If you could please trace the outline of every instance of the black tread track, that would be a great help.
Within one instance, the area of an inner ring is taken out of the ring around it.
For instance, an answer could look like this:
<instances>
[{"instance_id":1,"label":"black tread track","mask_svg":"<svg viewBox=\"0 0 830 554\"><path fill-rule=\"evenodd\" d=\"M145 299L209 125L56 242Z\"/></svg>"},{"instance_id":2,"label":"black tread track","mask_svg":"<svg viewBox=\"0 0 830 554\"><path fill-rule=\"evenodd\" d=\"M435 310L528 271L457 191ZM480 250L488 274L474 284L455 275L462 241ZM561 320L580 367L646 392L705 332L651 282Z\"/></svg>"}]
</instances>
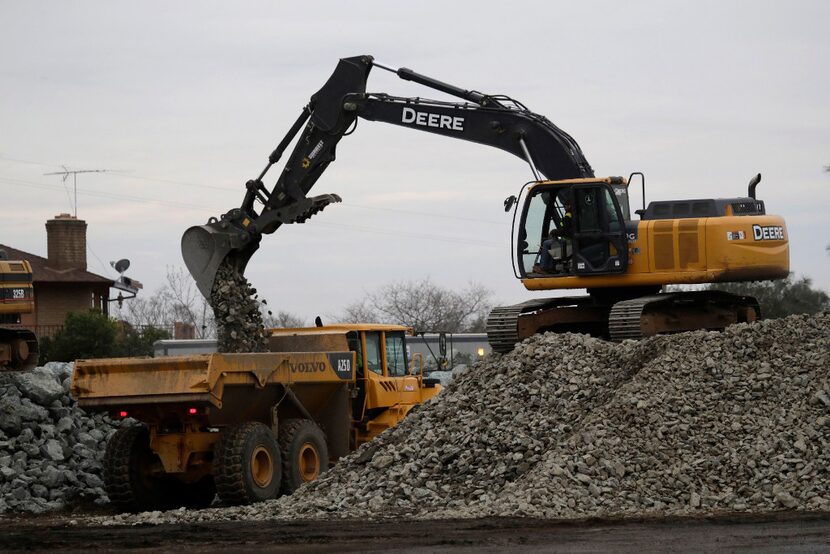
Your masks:
<instances>
[{"instance_id":1,"label":"black tread track","mask_svg":"<svg viewBox=\"0 0 830 554\"><path fill-rule=\"evenodd\" d=\"M302 483L295 483L292 474L295 460L291 460L291 445L295 437L304 427L308 426L312 433L319 433L319 438L327 450L319 453L321 457L321 474L328 469L327 449L328 445L325 434L320 426L312 420L301 418L289 419L280 424L280 430L278 440L279 448L282 455L282 493L288 495L294 492Z\"/></svg>"},{"instance_id":2,"label":"black tread track","mask_svg":"<svg viewBox=\"0 0 830 554\"><path fill-rule=\"evenodd\" d=\"M255 500L247 493L243 468L245 461L244 450L247 437L258 427L268 427L258 422L247 422L224 430L214 448L213 474L217 493L222 501L231 504L242 504L249 503ZM276 471L275 479L279 477L280 472ZM274 461L279 464L279 459Z\"/></svg>"},{"instance_id":3,"label":"black tread track","mask_svg":"<svg viewBox=\"0 0 830 554\"><path fill-rule=\"evenodd\" d=\"M160 489L155 491L137 491L134 482L136 468L133 467L132 461L137 455L140 448L149 448L149 432L145 425L118 429L108 441L103 462L105 488L110 501L121 509L134 510L142 510L156 508L163 504L163 498Z\"/></svg>"}]
</instances>

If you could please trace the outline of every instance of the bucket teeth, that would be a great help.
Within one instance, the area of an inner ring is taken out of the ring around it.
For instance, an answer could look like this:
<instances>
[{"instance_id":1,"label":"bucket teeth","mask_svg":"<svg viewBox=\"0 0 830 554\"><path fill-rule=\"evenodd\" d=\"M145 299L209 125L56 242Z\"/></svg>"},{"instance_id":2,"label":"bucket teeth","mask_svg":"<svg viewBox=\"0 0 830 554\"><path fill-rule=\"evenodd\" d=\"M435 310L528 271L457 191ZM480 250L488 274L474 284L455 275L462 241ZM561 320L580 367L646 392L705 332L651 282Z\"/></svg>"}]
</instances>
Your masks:
<instances>
[{"instance_id":1,"label":"bucket teeth","mask_svg":"<svg viewBox=\"0 0 830 554\"><path fill-rule=\"evenodd\" d=\"M329 204L341 202L342 200L337 194L325 194L309 198L310 202L308 208L304 211L298 214L292 222L295 223L303 223L313 216L325 209Z\"/></svg>"}]
</instances>

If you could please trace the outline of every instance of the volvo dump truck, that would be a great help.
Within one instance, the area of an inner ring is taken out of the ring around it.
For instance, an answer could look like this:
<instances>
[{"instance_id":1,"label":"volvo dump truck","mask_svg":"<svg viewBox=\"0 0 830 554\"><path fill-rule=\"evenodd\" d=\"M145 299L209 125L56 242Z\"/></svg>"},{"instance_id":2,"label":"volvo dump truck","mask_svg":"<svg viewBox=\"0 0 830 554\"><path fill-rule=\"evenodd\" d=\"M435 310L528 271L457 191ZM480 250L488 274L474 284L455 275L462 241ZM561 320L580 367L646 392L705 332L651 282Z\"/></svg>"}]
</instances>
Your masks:
<instances>
[{"instance_id":1,"label":"volvo dump truck","mask_svg":"<svg viewBox=\"0 0 830 554\"><path fill-rule=\"evenodd\" d=\"M35 307L32 280L32 268L27 260L8 260L5 251L0 250L0 371L24 371L36 367L38 359L38 343L35 333L22 324L21 315L33 312Z\"/></svg>"},{"instance_id":2,"label":"volvo dump truck","mask_svg":"<svg viewBox=\"0 0 830 554\"><path fill-rule=\"evenodd\" d=\"M110 500L122 510L139 511L181 506L202 507L209 505L217 494L224 503L237 504L267 500L292 491L315 478L337 460L399 422L414 407L437 395L441 387L437 382L423 378L423 364L408 360L405 335L412 329L391 325L334 325L311 328L270 330L269 352L201 355L174 357L77 360L70 390L84 410L105 412L115 419L133 418L142 424L120 428L109 440L104 459L105 486Z\"/></svg>"},{"instance_id":3,"label":"volvo dump truck","mask_svg":"<svg viewBox=\"0 0 830 554\"><path fill-rule=\"evenodd\" d=\"M752 321L760 315L760 308L753 298L712 291L663 293L663 285L780 279L789 275L789 248L784 218L767 214L765 204L754 195L760 175L752 180L747 196L656 201L635 212L630 208L628 186L634 176L641 178L645 204L645 180L640 172L624 177L597 177L576 141L547 118L531 111L516 99L461 88L403 68L395 69L376 62L370 55L341 59L333 74L311 100L271 155L259 176L247 182L242 204L203 225L191 227L182 236L182 255L201 292L209 299L218 268L227 264L242 273L264 236L287 224L300 224L342 198L336 194L306 196L334 158L337 143L354 130L358 120L378 121L498 148L528 162L533 178L505 201L505 211L514 213L511 250L514 275L531 291L587 289L588 295L533 300L517 305L494 308L487 322L488 341L496 352L507 352L526 337L542 331L583 332L616 340L695 329L719 329L738 321ZM395 73L398 77L461 99L448 101L365 92L369 72L374 67ZM272 187L265 184L264 177L296 138L295 146ZM559 234L555 245L548 242L566 214L564 200L572 202L568 235ZM542 258L554 260L544 268Z\"/></svg>"}]
</instances>

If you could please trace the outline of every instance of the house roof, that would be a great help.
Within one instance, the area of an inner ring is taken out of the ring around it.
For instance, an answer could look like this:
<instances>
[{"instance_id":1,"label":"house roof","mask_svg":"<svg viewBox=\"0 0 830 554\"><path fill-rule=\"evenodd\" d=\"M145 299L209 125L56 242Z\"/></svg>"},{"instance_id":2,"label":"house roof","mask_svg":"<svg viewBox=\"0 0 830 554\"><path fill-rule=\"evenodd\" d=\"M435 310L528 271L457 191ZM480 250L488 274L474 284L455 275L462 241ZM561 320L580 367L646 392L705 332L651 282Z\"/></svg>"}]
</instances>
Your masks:
<instances>
[{"instance_id":1,"label":"house roof","mask_svg":"<svg viewBox=\"0 0 830 554\"><path fill-rule=\"evenodd\" d=\"M33 283L44 282L87 283L94 283L107 284L111 287L114 282L113 280L81 269L56 269L48 267L49 259L13 248L7 245L0 244L0 250L4 250L7 254L10 260L27 260L30 264L32 268L32 277Z\"/></svg>"}]
</instances>

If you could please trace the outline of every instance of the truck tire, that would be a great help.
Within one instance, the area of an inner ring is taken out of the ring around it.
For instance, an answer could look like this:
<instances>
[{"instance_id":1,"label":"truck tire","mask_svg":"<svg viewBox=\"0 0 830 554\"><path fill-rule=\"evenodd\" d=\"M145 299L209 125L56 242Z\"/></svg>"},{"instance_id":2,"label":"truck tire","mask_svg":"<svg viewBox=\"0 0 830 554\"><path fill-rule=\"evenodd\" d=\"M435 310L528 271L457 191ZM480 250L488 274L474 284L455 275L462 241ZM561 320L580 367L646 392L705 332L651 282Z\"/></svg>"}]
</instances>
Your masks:
<instances>
[{"instance_id":1,"label":"truck tire","mask_svg":"<svg viewBox=\"0 0 830 554\"><path fill-rule=\"evenodd\" d=\"M224 430L214 448L213 474L217 492L223 502L231 504L243 504L257 502L275 498L280 490L282 465L278 447L274 435L268 427L258 422L247 422Z\"/></svg>"},{"instance_id":2,"label":"truck tire","mask_svg":"<svg viewBox=\"0 0 830 554\"><path fill-rule=\"evenodd\" d=\"M320 427L313 421L306 419L288 419L280 426L279 443L283 458L283 494L291 494L304 483L312 481L329 468L328 451L325 435Z\"/></svg>"},{"instance_id":3,"label":"truck tire","mask_svg":"<svg viewBox=\"0 0 830 554\"><path fill-rule=\"evenodd\" d=\"M164 478L153 475L153 470L161 463L156 454L150 449L148 428L143 426L118 429L108 441L103 462L105 488L111 502L121 510L132 511L147 511L167 507L169 502L164 484Z\"/></svg>"}]
</instances>

